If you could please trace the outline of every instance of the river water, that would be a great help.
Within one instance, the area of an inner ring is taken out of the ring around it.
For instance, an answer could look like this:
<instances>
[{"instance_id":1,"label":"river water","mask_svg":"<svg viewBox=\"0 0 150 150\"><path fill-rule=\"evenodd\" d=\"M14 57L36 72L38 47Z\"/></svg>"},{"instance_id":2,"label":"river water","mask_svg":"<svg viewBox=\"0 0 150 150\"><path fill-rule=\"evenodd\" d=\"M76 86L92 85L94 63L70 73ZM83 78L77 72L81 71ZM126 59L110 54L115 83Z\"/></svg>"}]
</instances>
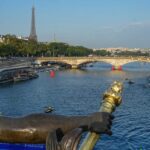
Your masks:
<instances>
[{"instance_id":1,"label":"river water","mask_svg":"<svg viewBox=\"0 0 150 150\"><path fill-rule=\"evenodd\" d=\"M149 88L147 77L150 76L150 64L134 63L129 64L124 66L122 71L110 71L111 66L107 64L100 63L96 63L93 67L88 67L83 70L71 70L57 71L55 78L51 78L47 72L43 72L39 73L39 78L32 80L11 85L3 86L0 87L0 111L2 115L11 116L21 116L26 115L32 113L36 113L43 112L45 106L53 106L55 109L54 114L73 115L85 115L94 112L98 110L102 99L103 93L114 80L119 80L123 81L127 78L132 79L135 83L131 85L127 83L127 81L124 82L124 90L122 95L123 101L121 105L114 113L115 117L112 128L113 134L112 136L102 135L101 141L98 142L94 150L149 150L150 148L150 86ZM10 149L14 149L9 147L9 148L5 145L1 144L0 149L6 150ZM37 150L43 150L46 148L42 145L40 145L34 149ZM28 145L25 150L29 148Z\"/></svg>"}]
</instances>

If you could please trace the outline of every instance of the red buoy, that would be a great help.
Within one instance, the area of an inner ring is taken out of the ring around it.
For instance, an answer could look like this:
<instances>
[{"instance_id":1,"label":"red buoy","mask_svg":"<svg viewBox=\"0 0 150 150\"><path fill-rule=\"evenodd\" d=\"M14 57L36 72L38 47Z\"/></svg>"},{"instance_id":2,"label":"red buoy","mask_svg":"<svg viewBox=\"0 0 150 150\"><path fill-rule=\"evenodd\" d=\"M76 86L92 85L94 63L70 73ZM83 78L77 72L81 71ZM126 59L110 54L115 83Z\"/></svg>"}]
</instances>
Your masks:
<instances>
[{"instance_id":1,"label":"red buoy","mask_svg":"<svg viewBox=\"0 0 150 150\"><path fill-rule=\"evenodd\" d=\"M50 77L53 77L51 78L55 77L55 73L52 69L50 72Z\"/></svg>"},{"instance_id":2,"label":"red buoy","mask_svg":"<svg viewBox=\"0 0 150 150\"><path fill-rule=\"evenodd\" d=\"M114 65L113 67L112 65L112 71L116 70L115 69Z\"/></svg>"},{"instance_id":3,"label":"red buoy","mask_svg":"<svg viewBox=\"0 0 150 150\"><path fill-rule=\"evenodd\" d=\"M120 71L122 71L122 66L119 66L118 69Z\"/></svg>"}]
</instances>

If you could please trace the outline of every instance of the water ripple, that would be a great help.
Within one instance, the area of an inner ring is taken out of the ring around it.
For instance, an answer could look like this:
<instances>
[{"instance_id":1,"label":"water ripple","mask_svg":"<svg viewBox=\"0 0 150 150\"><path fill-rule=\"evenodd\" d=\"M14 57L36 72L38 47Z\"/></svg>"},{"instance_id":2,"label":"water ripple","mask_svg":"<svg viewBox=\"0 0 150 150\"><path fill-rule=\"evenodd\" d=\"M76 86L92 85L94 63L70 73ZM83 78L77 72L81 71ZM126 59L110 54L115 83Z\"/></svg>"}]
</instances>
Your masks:
<instances>
[{"instance_id":1,"label":"water ripple","mask_svg":"<svg viewBox=\"0 0 150 150\"><path fill-rule=\"evenodd\" d=\"M123 101L121 105L114 114L115 116L112 127L113 135L110 137L106 135L102 135L102 140L97 143L95 150L146 150L150 149L150 114L149 116L150 108L150 88L143 88L143 86L147 81L147 76L150 75L146 72L133 72L129 71L117 72L113 72L108 70L102 71L93 71L95 70L88 71L72 70L74 71L67 70L69 71L62 71L57 73L55 78L50 78L48 74L43 72L38 79L13 85L11 86L0 87L0 112L5 115L12 116L20 116L32 113L43 112L43 107L51 105L56 109L54 113L58 114L71 115L83 115L94 112L99 109L101 100L104 92L114 79L121 80L126 78L130 78L135 81L135 84L129 85L126 81L124 84Z\"/></svg>"}]
</instances>

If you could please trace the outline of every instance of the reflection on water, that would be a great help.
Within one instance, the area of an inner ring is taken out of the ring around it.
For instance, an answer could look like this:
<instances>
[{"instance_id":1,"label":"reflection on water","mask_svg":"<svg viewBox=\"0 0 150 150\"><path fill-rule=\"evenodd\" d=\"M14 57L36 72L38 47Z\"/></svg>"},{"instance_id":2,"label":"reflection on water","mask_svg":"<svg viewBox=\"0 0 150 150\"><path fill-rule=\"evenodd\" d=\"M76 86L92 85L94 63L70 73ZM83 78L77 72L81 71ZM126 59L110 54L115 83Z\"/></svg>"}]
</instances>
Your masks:
<instances>
[{"instance_id":1,"label":"reflection on water","mask_svg":"<svg viewBox=\"0 0 150 150\"><path fill-rule=\"evenodd\" d=\"M111 137L104 135L102 137L102 141L98 142L95 149L98 150L130 150L150 149L150 117L149 113L150 107L150 88L143 86L148 83L147 78L150 74L150 65L146 64L142 67L137 63L130 64L123 67L124 71L111 71L111 66L107 64L96 63L93 67L88 67L83 70L72 70L58 71L55 78L50 78L49 73L44 72L40 73L40 77L37 79L8 86L0 87L0 111L3 115L14 116L20 116L32 113L43 112L43 108L50 105L54 107L56 111L53 113L68 115L77 115L86 114L94 112L98 110L103 93L111 83L115 80L120 80L124 81L126 78L131 79L136 83L131 85L125 81L124 85L123 98L123 102L121 106L114 113L116 117L113 124L112 128L113 134Z\"/></svg>"}]
</instances>

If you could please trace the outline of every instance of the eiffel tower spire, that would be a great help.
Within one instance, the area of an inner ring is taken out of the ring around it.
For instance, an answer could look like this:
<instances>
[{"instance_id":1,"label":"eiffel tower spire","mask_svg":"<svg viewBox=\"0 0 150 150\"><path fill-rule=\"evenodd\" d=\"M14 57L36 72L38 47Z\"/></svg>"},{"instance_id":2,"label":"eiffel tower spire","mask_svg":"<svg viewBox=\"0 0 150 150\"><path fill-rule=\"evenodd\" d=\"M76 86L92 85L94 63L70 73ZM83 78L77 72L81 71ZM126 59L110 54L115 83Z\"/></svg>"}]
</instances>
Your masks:
<instances>
[{"instance_id":1,"label":"eiffel tower spire","mask_svg":"<svg viewBox=\"0 0 150 150\"><path fill-rule=\"evenodd\" d=\"M32 13L31 26L31 30L29 38L30 40L37 41L36 29L35 24L35 9L33 5L32 9Z\"/></svg>"}]
</instances>

